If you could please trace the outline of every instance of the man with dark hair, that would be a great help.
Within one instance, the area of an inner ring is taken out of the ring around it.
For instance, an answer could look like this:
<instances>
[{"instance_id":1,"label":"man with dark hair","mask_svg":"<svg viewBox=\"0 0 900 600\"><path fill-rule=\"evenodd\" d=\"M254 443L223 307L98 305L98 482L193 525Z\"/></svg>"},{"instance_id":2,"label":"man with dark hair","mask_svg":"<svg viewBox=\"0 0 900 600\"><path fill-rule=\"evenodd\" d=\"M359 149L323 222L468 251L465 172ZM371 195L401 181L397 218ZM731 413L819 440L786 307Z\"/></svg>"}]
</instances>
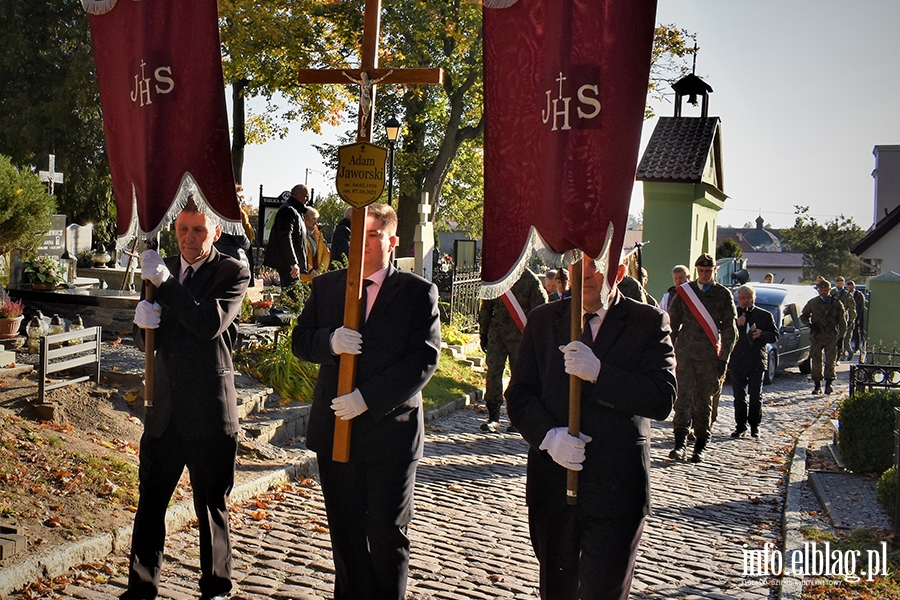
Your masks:
<instances>
[{"instance_id":1,"label":"man with dark hair","mask_svg":"<svg viewBox=\"0 0 900 600\"><path fill-rule=\"evenodd\" d=\"M860 362L863 361L866 351L865 314L866 316L867 302L864 293L858 289L854 281L847 281L847 289L851 294L855 302L856 312L851 339L851 350L860 352Z\"/></svg>"},{"instance_id":2,"label":"man with dark hair","mask_svg":"<svg viewBox=\"0 0 900 600\"><path fill-rule=\"evenodd\" d=\"M417 464L423 454L424 434L422 390L436 369L440 350L440 327L437 287L414 274L399 271L390 264L390 256L397 243L397 214L386 204L373 204L368 207L363 264L365 311L358 332L343 326L348 271L344 269L327 272L312 280L312 290L292 334L292 351L299 359L320 364L309 418L307 447L316 452L333 550L336 600L377 599L404 600L411 545L407 531L413 512L413 494ZM335 419L353 420L349 458L346 464L332 460ZM337 396L341 354L358 354L354 391Z\"/></svg>"},{"instance_id":3,"label":"man with dark hair","mask_svg":"<svg viewBox=\"0 0 900 600\"><path fill-rule=\"evenodd\" d=\"M349 254L350 238L351 216L353 209L352 207L347 207L341 220L336 227L332 237L331 260L341 263L346 260Z\"/></svg>"},{"instance_id":4,"label":"man with dark hair","mask_svg":"<svg viewBox=\"0 0 900 600\"><path fill-rule=\"evenodd\" d=\"M304 219L308 197L308 191L306 185L298 184L291 191L289 195L276 213L265 251L264 265L274 268L279 274L281 288L286 289L299 280L301 273L307 273L307 232Z\"/></svg>"},{"instance_id":5,"label":"man with dark hair","mask_svg":"<svg viewBox=\"0 0 900 600\"><path fill-rule=\"evenodd\" d=\"M506 395L510 419L529 444L526 495L531 541L540 566L540 596L546 600L626 599L630 589L639 542L650 504L650 419L664 420L671 410L675 394L675 360L666 313L624 297L615 287L626 271L621 264L605 308L601 298L604 276L588 258L584 265L583 301L584 333L581 341L570 341L572 300L567 299L542 305L531 311ZM580 378L581 425L578 437L568 434L569 390L571 375ZM567 470L580 471L576 506L567 502Z\"/></svg>"},{"instance_id":6,"label":"man with dark hair","mask_svg":"<svg viewBox=\"0 0 900 600\"><path fill-rule=\"evenodd\" d=\"M848 360L852 360L853 352L851 345L851 339L856 320L856 301L851 292L845 285L845 278L839 275L835 280L835 285L830 294L840 300L844 308L847 321L843 338L836 343L838 344L837 353L838 359L845 355Z\"/></svg>"},{"instance_id":7,"label":"man with dark hair","mask_svg":"<svg viewBox=\"0 0 900 600\"><path fill-rule=\"evenodd\" d=\"M678 397L675 404L674 426L675 446L669 456L674 459L685 459L688 433L692 426L696 438L691 461L697 463L702 462L710 437L718 400L730 355L734 346L737 332L735 324L736 310L731 291L714 281L715 261L711 255L703 253L694 261L698 279L678 286L669 307L677 360Z\"/></svg>"},{"instance_id":8,"label":"man with dark hair","mask_svg":"<svg viewBox=\"0 0 900 600\"><path fill-rule=\"evenodd\" d=\"M248 267L216 250L213 245L222 230L190 201L174 222L180 254L164 259L153 249L141 254L141 277L156 286L155 302L139 301L135 314L134 342L144 351L144 330L155 329L156 356L153 376L155 384L152 409L148 407L140 449L140 496L134 524L127 590L121 597L130 600L151 599L157 597L166 531L165 520L167 506L185 467L189 470L200 540L200 599L223 597L233 588L227 498L232 489L239 428L232 359L242 301L250 279Z\"/></svg>"}]
</instances>

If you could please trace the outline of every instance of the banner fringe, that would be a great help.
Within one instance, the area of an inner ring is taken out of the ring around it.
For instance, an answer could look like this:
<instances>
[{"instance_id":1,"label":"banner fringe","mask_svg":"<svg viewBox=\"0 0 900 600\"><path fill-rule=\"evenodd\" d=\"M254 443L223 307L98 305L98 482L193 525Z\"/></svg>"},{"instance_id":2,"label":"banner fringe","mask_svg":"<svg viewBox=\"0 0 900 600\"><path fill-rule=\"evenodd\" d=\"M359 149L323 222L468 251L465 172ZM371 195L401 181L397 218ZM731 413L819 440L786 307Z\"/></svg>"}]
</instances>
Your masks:
<instances>
[{"instance_id":1,"label":"banner fringe","mask_svg":"<svg viewBox=\"0 0 900 600\"><path fill-rule=\"evenodd\" d=\"M511 289L527 267L527 263L533 255L537 255L547 265L556 268L566 268L581 258L583 252L575 250L570 250L563 253L554 252L547 244L533 225L520 255L508 273L500 280L493 282L483 282L479 290L479 298L487 300L498 298ZM601 253L597 258L587 257L594 262L595 269L600 272L607 273L610 262L610 252L615 230L614 226L610 221ZM604 277L603 286L601 292L601 300L605 309L609 305L611 288L608 277Z\"/></svg>"},{"instance_id":2,"label":"banner fringe","mask_svg":"<svg viewBox=\"0 0 900 600\"><path fill-rule=\"evenodd\" d=\"M100 15L110 12L116 5L118 0L82 0L83 7L89 14Z\"/></svg>"},{"instance_id":3,"label":"banner fringe","mask_svg":"<svg viewBox=\"0 0 900 600\"><path fill-rule=\"evenodd\" d=\"M123 249L128 246L134 237L150 238L154 237L171 225L186 205L191 194L199 212L207 216L214 224L222 229L222 233L241 235L246 234L241 220L233 221L227 219L216 211L208 201L191 173L186 171L183 176L177 192L174 197L170 206L162 220L153 230L146 232L140 229L138 218L137 201L135 189L132 185L133 197L132 218L126 233L117 237L116 244L117 249Z\"/></svg>"}]
</instances>

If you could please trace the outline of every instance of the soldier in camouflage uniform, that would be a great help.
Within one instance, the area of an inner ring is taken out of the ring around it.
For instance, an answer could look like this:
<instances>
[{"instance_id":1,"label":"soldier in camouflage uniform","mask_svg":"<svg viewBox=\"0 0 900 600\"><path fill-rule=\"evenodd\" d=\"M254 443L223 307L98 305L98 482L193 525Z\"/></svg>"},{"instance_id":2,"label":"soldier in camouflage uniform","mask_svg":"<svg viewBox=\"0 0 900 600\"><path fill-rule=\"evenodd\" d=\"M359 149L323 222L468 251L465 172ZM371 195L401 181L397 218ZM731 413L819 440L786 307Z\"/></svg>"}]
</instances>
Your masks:
<instances>
[{"instance_id":1,"label":"soldier in camouflage uniform","mask_svg":"<svg viewBox=\"0 0 900 600\"><path fill-rule=\"evenodd\" d=\"M686 452L688 431L692 424L696 440L691 461L697 463L702 462L704 452L709 441L714 411L714 404L719 394L729 358L736 341L736 310L731 291L713 280L714 260L710 254L702 254L695 262L698 275L697 279L689 283L700 302L706 308L716 327L720 349L713 345L697 318L681 295L675 292L670 302L669 309L677 362L676 373L678 387L674 419L675 447L668 456L675 459L684 459Z\"/></svg>"},{"instance_id":2,"label":"soldier in camouflage uniform","mask_svg":"<svg viewBox=\"0 0 900 600\"><path fill-rule=\"evenodd\" d=\"M499 429L500 410L504 399L502 382L507 358L512 369L522 337L521 331L501 298L482 301L478 319L481 345L486 354L487 375L486 380L485 402L489 413L488 420L480 426L482 430L496 433ZM547 294L538 277L527 268L512 287L512 292L526 316L534 308L548 301ZM509 431L516 431L510 426Z\"/></svg>"},{"instance_id":3,"label":"soldier in camouflage uniform","mask_svg":"<svg viewBox=\"0 0 900 600\"><path fill-rule=\"evenodd\" d=\"M853 355L853 350L851 345L851 341L856 319L856 303L853 294L845 285L845 280L843 276L838 276L835 281L835 288L830 291L831 295L839 299L845 310L847 322L845 329L845 333L842 339L838 340L837 346L837 356L840 357L846 354L847 360L851 360Z\"/></svg>"},{"instance_id":4,"label":"soldier in camouflage uniform","mask_svg":"<svg viewBox=\"0 0 900 600\"><path fill-rule=\"evenodd\" d=\"M832 383L835 378L835 370L839 342L843 340L845 334L847 321L844 306L835 296L830 295L830 283L826 280L821 280L816 285L818 295L807 302L801 314L801 321L810 327L810 347L812 375L814 383L814 394L822 393L821 382L823 378L823 362L822 355L824 350L825 361L824 366L825 394L833 393Z\"/></svg>"}]
</instances>

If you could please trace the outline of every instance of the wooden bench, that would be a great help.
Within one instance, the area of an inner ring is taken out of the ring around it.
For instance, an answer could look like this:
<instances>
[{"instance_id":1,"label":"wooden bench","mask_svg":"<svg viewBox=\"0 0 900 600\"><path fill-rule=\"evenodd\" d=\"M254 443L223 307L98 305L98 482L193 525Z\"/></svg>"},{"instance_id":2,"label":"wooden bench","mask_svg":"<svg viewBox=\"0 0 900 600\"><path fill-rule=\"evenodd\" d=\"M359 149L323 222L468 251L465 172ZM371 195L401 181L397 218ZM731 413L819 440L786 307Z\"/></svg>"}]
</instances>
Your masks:
<instances>
[{"instance_id":1,"label":"wooden bench","mask_svg":"<svg viewBox=\"0 0 900 600\"><path fill-rule=\"evenodd\" d=\"M41 342L39 370L39 382L38 399L40 403L44 403L46 391L93 378L96 383L100 382L101 327L97 326L69 332L44 336ZM46 382L48 375L81 366L93 364L93 376L86 375L50 383ZM79 343L70 346L69 341L81 339Z\"/></svg>"}]
</instances>

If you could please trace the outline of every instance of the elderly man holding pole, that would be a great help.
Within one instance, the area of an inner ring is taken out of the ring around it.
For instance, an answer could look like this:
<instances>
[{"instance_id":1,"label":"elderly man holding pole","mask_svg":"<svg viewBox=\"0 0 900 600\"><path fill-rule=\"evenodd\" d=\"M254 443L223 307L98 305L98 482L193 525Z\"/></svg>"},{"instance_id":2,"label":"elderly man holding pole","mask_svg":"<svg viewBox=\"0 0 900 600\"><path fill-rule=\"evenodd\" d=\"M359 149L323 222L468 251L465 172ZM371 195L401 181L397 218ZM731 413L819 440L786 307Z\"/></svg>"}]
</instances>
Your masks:
<instances>
[{"instance_id":1,"label":"elderly man holding pole","mask_svg":"<svg viewBox=\"0 0 900 600\"><path fill-rule=\"evenodd\" d=\"M158 590L164 550L166 509L186 465L190 474L200 539L200 598L213 599L231 591L231 549L226 501L233 485L239 427L232 360L241 305L250 277L249 269L236 260L218 252L212 245L222 230L190 200L175 221L175 231L181 254L164 259L152 249L141 254L142 278L155 288L154 303L142 300L136 308L134 338L139 347L149 353L156 352L153 372L147 373L148 382L155 381L153 407L148 409L140 445L140 496L134 524L127 590L121 597L130 600L155 598ZM145 338L156 342L145 348Z\"/></svg>"}]
</instances>

